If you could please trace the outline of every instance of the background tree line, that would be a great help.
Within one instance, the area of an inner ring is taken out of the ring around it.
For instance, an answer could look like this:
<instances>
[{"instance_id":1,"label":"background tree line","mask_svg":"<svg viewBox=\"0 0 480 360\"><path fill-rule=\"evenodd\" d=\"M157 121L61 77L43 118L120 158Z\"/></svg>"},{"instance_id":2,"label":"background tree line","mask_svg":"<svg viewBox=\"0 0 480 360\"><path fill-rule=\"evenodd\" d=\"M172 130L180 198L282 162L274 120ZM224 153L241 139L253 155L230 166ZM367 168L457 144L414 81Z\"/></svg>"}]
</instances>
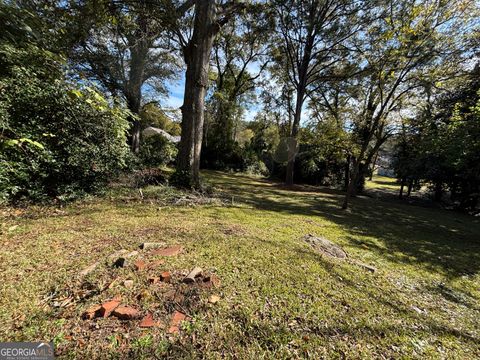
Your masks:
<instances>
[{"instance_id":1,"label":"background tree line","mask_svg":"<svg viewBox=\"0 0 480 360\"><path fill-rule=\"evenodd\" d=\"M478 118L478 4L472 0L417 1L369 0L352 1L312 0L268 0L260 1L212 0L33 1L2 1L1 5L0 98L1 153L0 190L3 200L71 196L101 188L113 174L137 167L167 164L177 167L171 181L186 187L200 187L199 167L224 170L247 171L284 179L289 186L296 181L333 186L347 191L343 207L347 209L350 197L363 190L365 178L373 172L379 152L387 146L404 196L424 185L431 187L438 201L447 190L459 207L471 209L477 205L480 192ZM163 107L170 82L184 79L184 99L179 120ZM151 124L181 138L178 148L159 136L143 139L142 130Z\"/></svg>"}]
</instances>

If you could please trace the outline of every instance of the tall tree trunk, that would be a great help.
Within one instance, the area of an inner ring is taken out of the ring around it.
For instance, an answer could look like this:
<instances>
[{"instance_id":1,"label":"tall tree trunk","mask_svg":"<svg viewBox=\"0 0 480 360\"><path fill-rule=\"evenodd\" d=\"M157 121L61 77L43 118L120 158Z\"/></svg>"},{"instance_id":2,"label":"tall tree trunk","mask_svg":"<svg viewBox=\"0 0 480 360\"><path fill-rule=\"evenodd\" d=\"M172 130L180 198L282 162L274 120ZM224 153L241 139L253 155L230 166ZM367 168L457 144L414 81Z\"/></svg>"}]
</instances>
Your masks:
<instances>
[{"instance_id":1,"label":"tall tree trunk","mask_svg":"<svg viewBox=\"0 0 480 360\"><path fill-rule=\"evenodd\" d=\"M130 143L131 151L135 153L139 152L140 145L140 141L141 125L139 119L132 116L129 120L132 125L130 132ZM138 115L140 111L141 97L141 93L139 89L131 89L131 88L126 91L127 97L127 105L129 109L134 115Z\"/></svg>"},{"instance_id":2,"label":"tall tree trunk","mask_svg":"<svg viewBox=\"0 0 480 360\"><path fill-rule=\"evenodd\" d=\"M361 149L359 156L355 159L353 169L352 176L342 205L342 209L347 209L349 204L350 197L355 193L355 189L357 185L360 172L360 165L368 146L368 142L364 142L364 143Z\"/></svg>"},{"instance_id":3,"label":"tall tree trunk","mask_svg":"<svg viewBox=\"0 0 480 360\"><path fill-rule=\"evenodd\" d=\"M289 146L286 180L287 185L293 185L295 159L297 151L297 137L300 125L303 105L305 100L305 96L307 88L308 74L309 66L312 59L312 50L314 45L315 37L313 34L313 24L309 24L309 32L306 38L304 52L302 59L298 67L298 79L299 79L296 91L296 101L293 125L292 126L291 131L292 143L296 146Z\"/></svg>"},{"instance_id":4,"label":"tall tree trunk","mask_svg":"<svg viewBox=\"0 0 480 360\"><path fill-rule=\"evenodd\" d=\"M375 169L376 164L378 157L378 150L375 155L374 159L372 163L370 175L369 180L371 181L373 180L373 176Z\"/></svg>"},{"instance_id":5,"label":"tall tree trunk","mask_svg":"<svg viewBox=\"0 0 480 360\"><path fill-rule=\"evenodd\" d=\"M127 105L130 111L135 115L139 115L140 111L141 103L141 86L138 85L137 81L129 81L126 91ZM130 132L130 145L132 152L137 153L139 152L140 144L140 138L141 126L140 122L137 118L133 117L129 119L132 126ZM131 74L130 79L134 78Z\"/></svg>"},{"instance_id":6,"label":"tall tree trunk","mask_svg":"<svg viewBox=\"0 0 480 360\"><path fill-rule=\"evenodd\" d=\"M138 154L140 149L140 143L141 125L139 120L135 119L134 121L133 119L132 135L131 150L136 154Z\"/></svg>"},{"instance_id":7,"label":"tall tree trunk","mask_svg":"<svg viewBox=\"0 0 480 360\"><path fill-rule=\"evenodd\" d=\"M434 201L438 202L441 201L443 193L443 186L442 182L438 181L435 183L434 192Z\"/></svg>"},{"instance_id":8,"label":"tall tree trunk","mask_svg":"<svg viewBox=\"0 0 480 360\"><path fill-rule=\"evenodd\" d=\"M413 185L413 179L410 179L408 186L407 195L407 197L410 197L412 191Z\"/></svg>"},{"instance_id":9,"label":"tall tree trunk","mask_svg":"<svg viewBox=\"0 0 480 360\"><path fill-rule=\"evenodd\" d=\"M368 154L362 167L361 168L361 164L364 158L367 153L369 144L372 139L375 130L380 120L380 116L378 115L371 120L372 124L363 141L360 153L355 162L352 175L348 189L343 202L342 209L347 209L349 204L350 197L355 194L360 179L365 176L365 172L371 162L374 155L379 149L384 142L385 142L386 138L382 138L377 140L372 151ZM370 116L373 116L373 110L369 109Z\"/></svg>"},{"instance_id":10,"label":"tall tree trunk","mask_svg":"<svg viewBox=\"0 0 480 360\"><path fill-rule=\"evenodd\" d=\"M184 51L184 56L187 68L186 73L184 100L182 108L182 131L175 177L178 185L198 188L200 184L199 172L201 148L203 136L204 114L204 106L206 91L208 83L209 61L214 39L217 32L215 23L216 11L216 0L202 0L195 3L195 14L193 35Z\"/></svg>"},{"instance_id":11,"label":"tall tree trunk","mask_svg":"<svg viewBox=\"0 0 480 360\"><path fill-rule=\"evenodd\" d=\"M301 115L304 101L305 93L305 87L306 89L305 81L301 81L298 88L297 92L295 113L294 114L294 119L291 131L291 140L288 145L288 159L286 173L286 185L290 186L293 185L294 179L294 171L295 159L297 151L297 137L299 129L301 119Z\"/></svg>"},{"instance_id":12,"label":"tall tree trunk","mask_svg":"<svg viewBox=\"0 0 480 360\"><path fill-rule=\"evenodd\" d=\"M361 167L358 181L364 181L365 178L369 169L372 169L372 174L375 164L377 155L380 148L384 143L386 140L386 138L378 138L375 143L374 147L373 148L368 154L365 160L365 166Z\"/></svg>"},{"instance_id":13,"label":"tall tree trunk","mask_svg":"<svg viewBox=\"0 0 480 360\"><path fill-rule=\"evenodd\" d=\"M129 110L135 115L139 115L141 106L141 97L142 99L141 89L144 79L144 74L149 45L146 39L134 39L134 45L130 48L131 56L131 60L129 76L126 86L125 93ZM131 134L131 150L135 153L139 153L141 126L139 119L132 118L131 121L132 125ZM139 23L140 30L138 36L143 37L145 36L146 26L144 19L140 18Z\"/></svg>"}]
</instances>

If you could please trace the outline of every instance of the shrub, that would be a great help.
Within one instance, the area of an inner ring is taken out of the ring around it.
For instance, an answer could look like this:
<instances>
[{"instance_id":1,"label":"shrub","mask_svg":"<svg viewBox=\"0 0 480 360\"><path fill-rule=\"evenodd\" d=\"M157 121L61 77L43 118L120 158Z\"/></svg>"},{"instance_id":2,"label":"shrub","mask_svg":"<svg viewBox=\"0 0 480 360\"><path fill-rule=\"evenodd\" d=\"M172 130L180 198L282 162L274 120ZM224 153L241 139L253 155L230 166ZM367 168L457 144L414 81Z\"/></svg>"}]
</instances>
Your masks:
<instances>
[{"instance_id":1,"label":"shrub","mask_svg":"<svg viewBox=\"0 0 480 360\"><path fill-rule=\"evenodd\" d=\"M246 169L246 173L253 175L262 176L268 176L269 174L269 170L263 161L259 160L248 165Z\"/></svg>"},{"instance_id":2,"label":"shrub","mask_svg":"<svg viewBox=\"0 0 480 360\"><path fill-rule=\"evenodd\" d=\"M249 174L261 176L268 176L270 172L268 168L264 162L252 151L244 151L244 162L242 170Z\"/></svg>"},{"instance_id":3,"label":"shrub","mask_svg":"<svg viewBox=\"0 0 480 360\"><path fill-rule=\"evenodd\" d=\"M53 54L32 45L20 49L4 44L0 49L0 148L0 201L14 201L27 199L40 200L53 197L62 200L66 200L101 189L109 179L127 166L129 151L126 144L127 120L128 112L110 103L92 88L85 87L81 89L74 83L68 82L64 73L63 62Z\"/></svg>"},{"instance_id":4,"label":"shrub","mask_svg":"<svg viewBox=\"0 0 480 360\"><path fill-rule=\"evenodd\" d=\"M156 166L167 165L171 163L175 160L177 153L177 149L175 145L162 136L158 134L159 135L152 135L144 139L141 147L139 156L141 161L143 165L148 166Z\"/></svg>"},{"instance_id":5,"label":"shrub","mask_svg":"<svg viewBox=\"0 0 480 360\"><path fill-rule=\"evenodd\" d=\"M166 184L168 181L166 174L162 170L157 168L158 169L146 169L138 170L134 172L134 188L141 188L150 185L157 185Z\"/></svg>"}]
</instances>

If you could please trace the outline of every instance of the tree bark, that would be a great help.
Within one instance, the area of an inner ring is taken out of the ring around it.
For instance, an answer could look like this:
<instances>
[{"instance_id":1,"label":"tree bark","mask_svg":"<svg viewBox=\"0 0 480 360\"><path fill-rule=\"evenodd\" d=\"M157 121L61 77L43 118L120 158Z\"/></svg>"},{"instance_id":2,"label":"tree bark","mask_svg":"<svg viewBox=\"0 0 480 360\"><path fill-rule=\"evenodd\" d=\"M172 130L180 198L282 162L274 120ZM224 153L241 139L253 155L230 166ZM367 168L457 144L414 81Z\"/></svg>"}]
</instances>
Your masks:
<instances>
[{"instance_id":1,"label":"tree bark","mask_svg":"<svg viewBox=\"0 0 480 360\"><path fill-rule=\"evenodd\" d=\"M374 159L372 163L370 175L369 180L371 181L373 180L373 176L375 169L376 164L378 157L378 150L375 155Z\"/></svg>"},{"instance_id":2,"label":"tree bark","mask_svg":"<svg viewBox=\"0 0 480 360\"><path fill-rule=\"evenodd\" d=\"M443 192L442 183L439 181L438 180L435 184L434 193L434 201L436 202L440 202L442 198Z\"/></svg>"},{"instance_id":3,"label":"tree bark","mask_svg":"<svg viewBox=\"0 0 480 360\"><path fill-rule=\"evenodd\" d=\"M150 47L146 40L147 39L135 39L131 41L135 44L130 48L131 56L131 60L129 76L126 86L125 93L129 110L135 115L139 115L141 106L141 101L142 97L141 88L144 81L144 74L148 52ZM131 149L134 153L138 153L140 148L140 141L141 125L139 120L134 118L135 119L131 119L132 124L131 135ZM138 34L138 36L145 36L146 26L144 19L140 17L138 25L141 29Z\"/></svg>"},{"instance_id":4,"label":"tree bark","mask_svg":"<svg viewBox=\"0 0 480 360\"><path fill-rule=\"evenodd\" d=\"M140 111L141 101L141 91L139 87L137 88L129 87L126 92L127 104L128 108L134 115L138 115ZM140 143L140 139L141 125L139 120L135 117L131 117L130 122L132 125L130 133L130 143L131 151L135 153L139 153Z\"/></svg>"},{"instance_id":5,"label":"tree bark","mask_svg":"<svg viewBox=\"0 0 480 360\"><path fill-rule=\"evenodd\" d=\"M412 191L413 185L413 181L412 179L409 181L407 193L407 197L410 197Z\"/></svg>"},{"instance_id":6,"label":"tree bark","mask_svg":"<svg viewBox=\"0 0 480 360\"><path fill-rule=\"evenodd\" d=\"M362 167L360 169L358 181L358 185L360 185L360 181L363 183L366 177L368 169L372 169L372 175L374 168L379 149L385 142L387 138L385 137L380 137L382 138L377 138L377 139L374 146L370 152L368 154L365 160L365 165ZM370 176L370 179L372 179L372 176ZM372 164L371 168L370 164Z\"/></svg>"},{"instance_id":7,"label":"tree bark","mask_svg":"<svg viewBox=\"0 0 480 360\"><path fill-rule=\"evenodd\" d=\"M288 148L288 159L286 173L286 185L291 186L294 182L294 171L295 159L297 150L297 146L296 142L299 129L306 88L305 80L302 80L299 85L297 90L296 105L291 133L292 142Z\"/></svg>"},{"instance_id":8,"label":"tree bark","mask_svg":"<svg viewBox=\"0 0 480 360\"><path fill-rule=\"evenodd\" d=\"M357 186L358 178L360 170L360 164L367 150L368 144L368 142L364 142L359 155L355 160L351 179L342 205L342 209L344 209L344 210L348 208L350 198L355 191L355 187Z\"/></svg>"},{"instance_id":9,"label":"tree bark","mask_svg":"<svg viewBox=\"0 0 480 360\"><path fill-rule=\"evenodd\" d=\"M362 143L362 145L359 156L355 159L353 171L349 186L346 193L342 207L342 209L347 209L349 204L349 199L355 192L358 183L360 172L360 166L368 150L368 147L374 135L374 133L381 119L381 114L373 115L375 108L373 100L369 100L366 112L366 119L371 119L369 122L372 124L366 129ZM364 165L363 169L368 169L368 166L374 154L380 147L387 138L382 139L378 139L372 151L367 157L367 161Z\"/></svg>"},{"instance_id":10,"label":"tree bark","mask_svg":"<svg viewBox=\"0 0 480 360\"><path fill-rule=\"evenodd\" d=\"M182 108L182 132L177 160L176 181L178 185L197 189L200 185L199 171L200 167L200 158L203 135L204 117L204 103L208 83L209 61L214 39L218 29L215 23L216 13L216 0L202 0L195 3L195 14L193 35L184 51L184 56L187 68L186 73L184 100Z\"/></svg>"}]
</instances>

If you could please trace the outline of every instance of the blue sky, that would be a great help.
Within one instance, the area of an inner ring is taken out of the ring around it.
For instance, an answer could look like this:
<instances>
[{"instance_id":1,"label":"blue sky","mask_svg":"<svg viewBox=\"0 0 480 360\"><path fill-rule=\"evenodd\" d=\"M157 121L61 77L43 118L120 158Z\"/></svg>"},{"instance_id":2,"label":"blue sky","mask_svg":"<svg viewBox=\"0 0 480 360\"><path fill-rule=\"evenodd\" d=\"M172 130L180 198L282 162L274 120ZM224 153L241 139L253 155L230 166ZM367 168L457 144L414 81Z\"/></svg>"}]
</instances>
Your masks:
<instances>
[{"instance_id":1,"label":"blue sky","mask_svg":"<svg viewBox=\"0 0 480 360\"><path fill-rule=\"evenodd\" d=\"M181 107L183 103L185 80L183 71L179 80L172 80L167 83L167 88L169 93L167 97L161 100L161 105L168 109L177 109ZM255 104L251 104L245 113L245 120L252 121L259 109L259 107Z\"/></svg>"},{"instance_id":2,"label":"blue sky","mask_svg":"<svg viewBox=\"0 0 480 360\"><path fill-rule=\"evenodd\" d=\"M178 109L183 103L184 88L185 82L184 74L183 73L181 79L175 81L171 81L167 84L167 88L169 92L169 97L162 101L162 105L168 108Z\"/></svg>"}]
</instances>

